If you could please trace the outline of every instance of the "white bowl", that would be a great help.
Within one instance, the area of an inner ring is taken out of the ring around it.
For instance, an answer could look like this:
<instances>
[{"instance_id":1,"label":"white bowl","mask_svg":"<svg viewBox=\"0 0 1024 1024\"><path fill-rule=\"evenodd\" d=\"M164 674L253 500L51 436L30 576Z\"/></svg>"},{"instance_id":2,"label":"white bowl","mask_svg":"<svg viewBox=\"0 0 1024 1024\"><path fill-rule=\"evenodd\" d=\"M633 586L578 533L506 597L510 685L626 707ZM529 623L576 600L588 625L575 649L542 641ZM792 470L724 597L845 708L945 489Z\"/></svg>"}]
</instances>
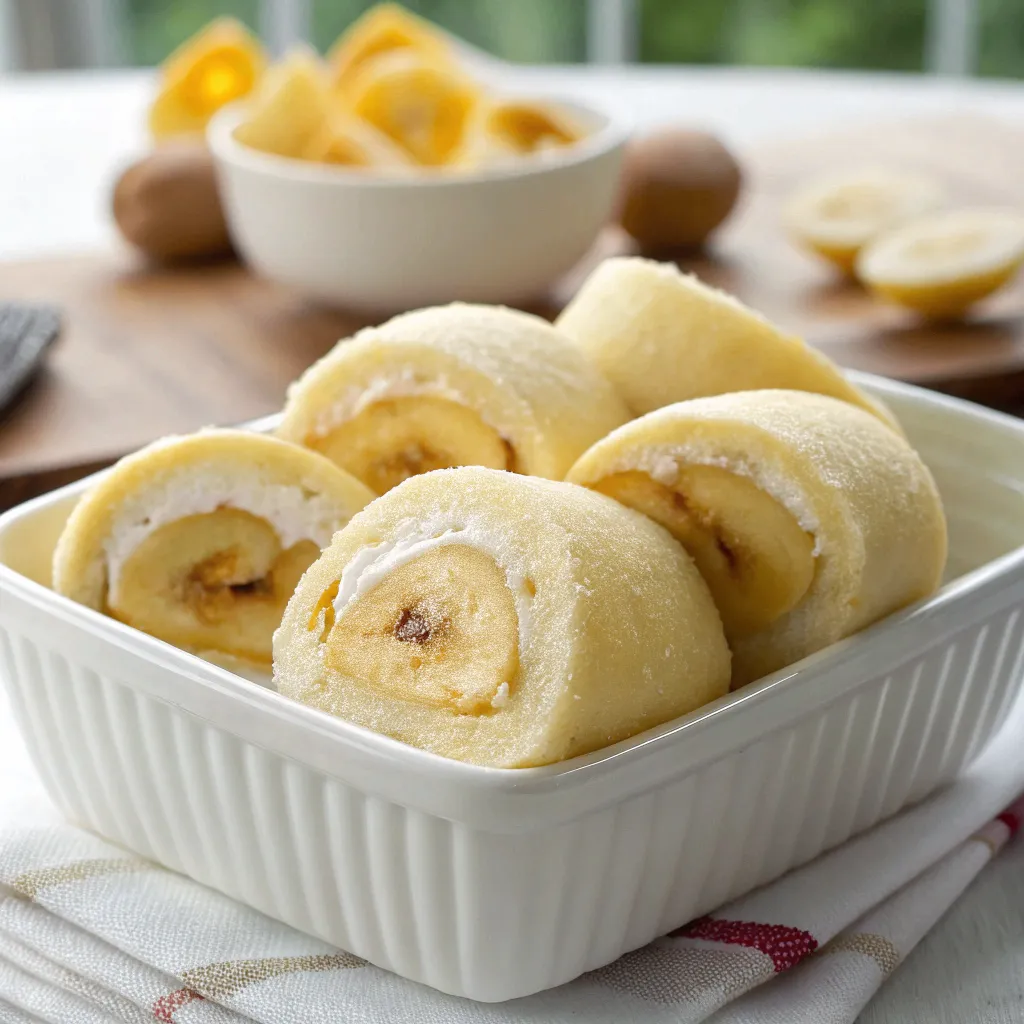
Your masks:
<instances>
[{"instance_id":1,"label":"white bowl","mask_svg":"<svg viewBox=\"0 0 1024 1024\"><path fill-rule=\"evenodd\" d=\"M597 968L833 847L956 777L995 735L1020 691L1024 666L1024 422L904 385L856 374L855 379L892 407L934 473L949 515L949 581L938 594L858 634L695 712L592 754L534 769L494 769L443 759L292 701L56 594L48 588L53 546L69 510L90 482L85 480L0 516L0 676L41 779L66 816L115 842L391 971L450 993L493 1002L530 994Z\"/></svg>"},{"instance_id":2,"label":"white bowl","mask_svg":"<svg viewBox=\"0 0 1024 1024\"><path fill-rule=\"evenodd\" d=\"M458 300L492 303L518 303L542 297L554 282L581 259L611 216L628 128L621 118L560 99L558 103L593 132L576 145L516 165L463 174L430 171L408 176L385 176L264 154L235 140L234 132L244 115L238 107L224 109L211 123L208 134L231 231L244 259L259 273L316 299L351 308L387 312Z\"/></svg>"}]
</instances>

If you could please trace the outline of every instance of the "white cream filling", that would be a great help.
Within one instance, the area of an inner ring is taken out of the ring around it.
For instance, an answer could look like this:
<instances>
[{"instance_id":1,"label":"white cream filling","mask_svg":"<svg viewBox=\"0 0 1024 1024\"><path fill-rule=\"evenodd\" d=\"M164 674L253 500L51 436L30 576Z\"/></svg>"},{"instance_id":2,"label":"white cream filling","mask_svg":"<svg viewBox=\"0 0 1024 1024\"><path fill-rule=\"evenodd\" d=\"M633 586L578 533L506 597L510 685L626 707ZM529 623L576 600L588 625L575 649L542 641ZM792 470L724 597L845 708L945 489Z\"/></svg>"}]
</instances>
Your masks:
<instances>
[{"instance_id":1,"label":"white cream filling","mask_svg":"<svg viewBox=\"0 0 1024 1024\"><path fill-rule=\"evenodd\" d=\"M300 487L269 483L256 474L240 476L210 472L199 474L191 467L187 470L170 474L157 484L127 498L119 508L104 546L110 599L117 601L122 566L144 539L160 527L186 516L211 512L225 506L242 510L266 520L276 532L282 547L286 549L301 540L310 539L322 549L329 544L334 533L342 524L338 503L324 494L312 494Z\"/></svg>"},{"instance_id":2,"label":"white cream filling","mask_svg":"<svg viewBox=\"0 0 1024 1024\"><path fill-rule=\"evenodd\" d=\"M445 374L423 380L412 366L405 366L396 374L379 374L364 384L355 384L345 389L335 401L319 412L312 425L312 434L317 437L324 437L341 424L353 418L372 404L388 398L418 396L429 396L443 398L470 408L474 408L463 393L451 385Z\"/></svg>"},{"instance_id":3,"label":"white cream filling","mask_svg":"<svg viewBox=\"0 0 1024 1024\"><path fill-rule=\"evenodd\" d=\"M755 465L743 460L735 460L701 450L699 446L678 446L664 445L647 447L627 454L613 466L611 472L641 471L665 486L673 486L678 478L680 464L715 466L751 480L755 485L777 501L793 515L802 529L816 539L812 555L816 557L821 554L819 535L819 521L803 488L784 474L771 472L769 467Z\"/></svg>"},{"instance_id":4,"label":"white cream filling","mask_svg":"<svg viewBox=\"0 0 1024 1024\"><path fill-rule=\"evenodd\" d=\"M411 521L399 529L394 539L360 549L343 570L333 605L335 621L339 620L348 606L379 584L389 573L434 549L452 544L471 546L490 556L505 572L507 585L513 596L518 620L519 660L525 660L530 641L531 614L533 597L527 589L525 577L505 565L502 556L501 545L482 528L471 524L464 526L431 528L431 524ZM503 682L491 702L494 708L504 707L509 698L509 685Z\"/></svg>"}]
</instances>

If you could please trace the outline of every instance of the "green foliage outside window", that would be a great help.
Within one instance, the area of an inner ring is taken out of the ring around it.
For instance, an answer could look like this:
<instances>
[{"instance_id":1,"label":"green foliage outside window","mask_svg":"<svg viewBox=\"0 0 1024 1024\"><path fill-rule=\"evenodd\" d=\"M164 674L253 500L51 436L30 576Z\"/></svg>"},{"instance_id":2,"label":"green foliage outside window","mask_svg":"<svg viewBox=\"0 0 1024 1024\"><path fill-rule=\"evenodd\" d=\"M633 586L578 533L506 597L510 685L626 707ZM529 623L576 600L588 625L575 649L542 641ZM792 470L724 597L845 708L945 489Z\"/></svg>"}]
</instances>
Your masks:
<instances>
[{"instance_id":1,"label":"green foliage outside window","mask_svg":"<svg viewBox=\"0 0 1024 1024\"><path fill-rule=\"evenodd\" d=\"M586 0L408 0L404 6L477 46L506 59L525 62L572 62L585 59ZM316 0L314 7L313 38L318 47L326 48L359 13L373 5L373 0Z\"/></svg>"},{"instance_id":2,"label":"green foliage outside window","mask_svg":"<svg viewBox=\"0 0 1024 1024\"><path fill-rule=\"evenodd\" d=\"M640 15L640 59L648 62L789 66L908 71L924 70L929 0L638 0ZM473 43L506 59L528 62L571 62L585 59L586 0L409 0L407 6ZM164 58L174 47L218 14L230 14L257 28L260 0L124 0L129 23L124 28L127 56L132 64L155 64ZM1024 0L977 0L980 32L979 74L1024 78ZM371 0L313 0L313 41L324 50L357 15L373 4Z\"/></svg>"},{"instance_id":3,"label":"green foliage outside window","mask_svg":"<svg viewBox=\"0 0 1024 1024\"><path fill-rule=\"evenodd\" d=\"M762 0L641 0L641 58L646 61L715 64L742 64L904 70L922 70L927 8L926 0Z\"/></svg>"},{"instance_id":4,"label":"green foliage outside window","mask_svg":"<svg viewBox=\"0 0 1024 1024\"><path fill-rule=\"evenodd\" d=\"M132 65L151 65L159 63L178 45L216 16L229 15L236 17L254 29L258 26L259 0L125 0L127 24L124 28L126 57Z\"/></svg>"}]
</instances>

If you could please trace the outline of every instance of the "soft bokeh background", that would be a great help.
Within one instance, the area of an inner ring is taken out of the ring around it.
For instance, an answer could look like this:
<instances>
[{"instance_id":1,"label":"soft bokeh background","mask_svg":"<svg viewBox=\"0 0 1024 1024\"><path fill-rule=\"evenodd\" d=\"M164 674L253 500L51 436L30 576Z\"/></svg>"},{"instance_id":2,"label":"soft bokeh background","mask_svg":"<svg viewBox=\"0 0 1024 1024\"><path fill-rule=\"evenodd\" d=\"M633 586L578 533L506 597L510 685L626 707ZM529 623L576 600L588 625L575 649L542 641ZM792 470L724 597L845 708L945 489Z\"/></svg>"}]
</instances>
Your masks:
<instances>
[{"instance_id":1,"label":"soft bokeh background","mask_svg":"<svg viewBox=\"0 0 1024 1024\"><path fill-rule=\"evenodd\" d=\"M934 72L1015 78L1024 76L1024 0L409 0L405 5L500 56L519 61L568 63L586 60L823 67ZM308 37L323 48L373 0L0 0L0 33L5 37L0 52L8 67L50 67L157 63L176 45L217 14L234 14L282 47L294 37Z\"/></svg>"}]
</instances>

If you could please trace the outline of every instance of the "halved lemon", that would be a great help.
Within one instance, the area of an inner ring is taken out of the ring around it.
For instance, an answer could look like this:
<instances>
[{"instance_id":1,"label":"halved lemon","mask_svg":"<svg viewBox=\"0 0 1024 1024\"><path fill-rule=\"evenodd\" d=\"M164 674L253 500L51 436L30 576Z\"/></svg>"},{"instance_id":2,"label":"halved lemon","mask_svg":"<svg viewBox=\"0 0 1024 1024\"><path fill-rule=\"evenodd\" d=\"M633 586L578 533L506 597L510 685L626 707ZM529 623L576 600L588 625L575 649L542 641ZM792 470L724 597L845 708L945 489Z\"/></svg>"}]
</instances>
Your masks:
<instances>
[{"instance_id":1,"label":"halved lemon","mask_svg":"<svg viewBox=\"0 0 1024 1024\"><path fill-rule=\"evenodd\" d=\"M943 202L943 190L934 181L920 175L871 168L822 178L799 189L790 200L785 211L786 226L792 237L802 245L848 272L852 272L860 249L882 232L937 209Z\"/></svg>"},{"instance_id":2,"label":"halved lemon","mask_svg":"<svg viewBox=\"0 0 1024 1024\"><path fill-rule=\"evenodd\" d=\"M173 52L161 66L160 89L148 114L150 132L156 141L182 135L201 135L212 116L223 106L249 94L257 87L265 69L267 58L260 41L241 23L234 18L222 17L215 20Z\"/></svg>"},{"instance_id":3,"label":"halved lemon","mask_svg":"<svg viewBox=\"0 0 1024 1024\"><path fill-rule=\"evenodd\" d=\"M885 298L931 317L956 316L1009 281L1024 262L1024 213L995 209L964 209L934 215L885 233L863 250L856 263L856 274L870 289Z\"/></svg>"}]
</instances>

